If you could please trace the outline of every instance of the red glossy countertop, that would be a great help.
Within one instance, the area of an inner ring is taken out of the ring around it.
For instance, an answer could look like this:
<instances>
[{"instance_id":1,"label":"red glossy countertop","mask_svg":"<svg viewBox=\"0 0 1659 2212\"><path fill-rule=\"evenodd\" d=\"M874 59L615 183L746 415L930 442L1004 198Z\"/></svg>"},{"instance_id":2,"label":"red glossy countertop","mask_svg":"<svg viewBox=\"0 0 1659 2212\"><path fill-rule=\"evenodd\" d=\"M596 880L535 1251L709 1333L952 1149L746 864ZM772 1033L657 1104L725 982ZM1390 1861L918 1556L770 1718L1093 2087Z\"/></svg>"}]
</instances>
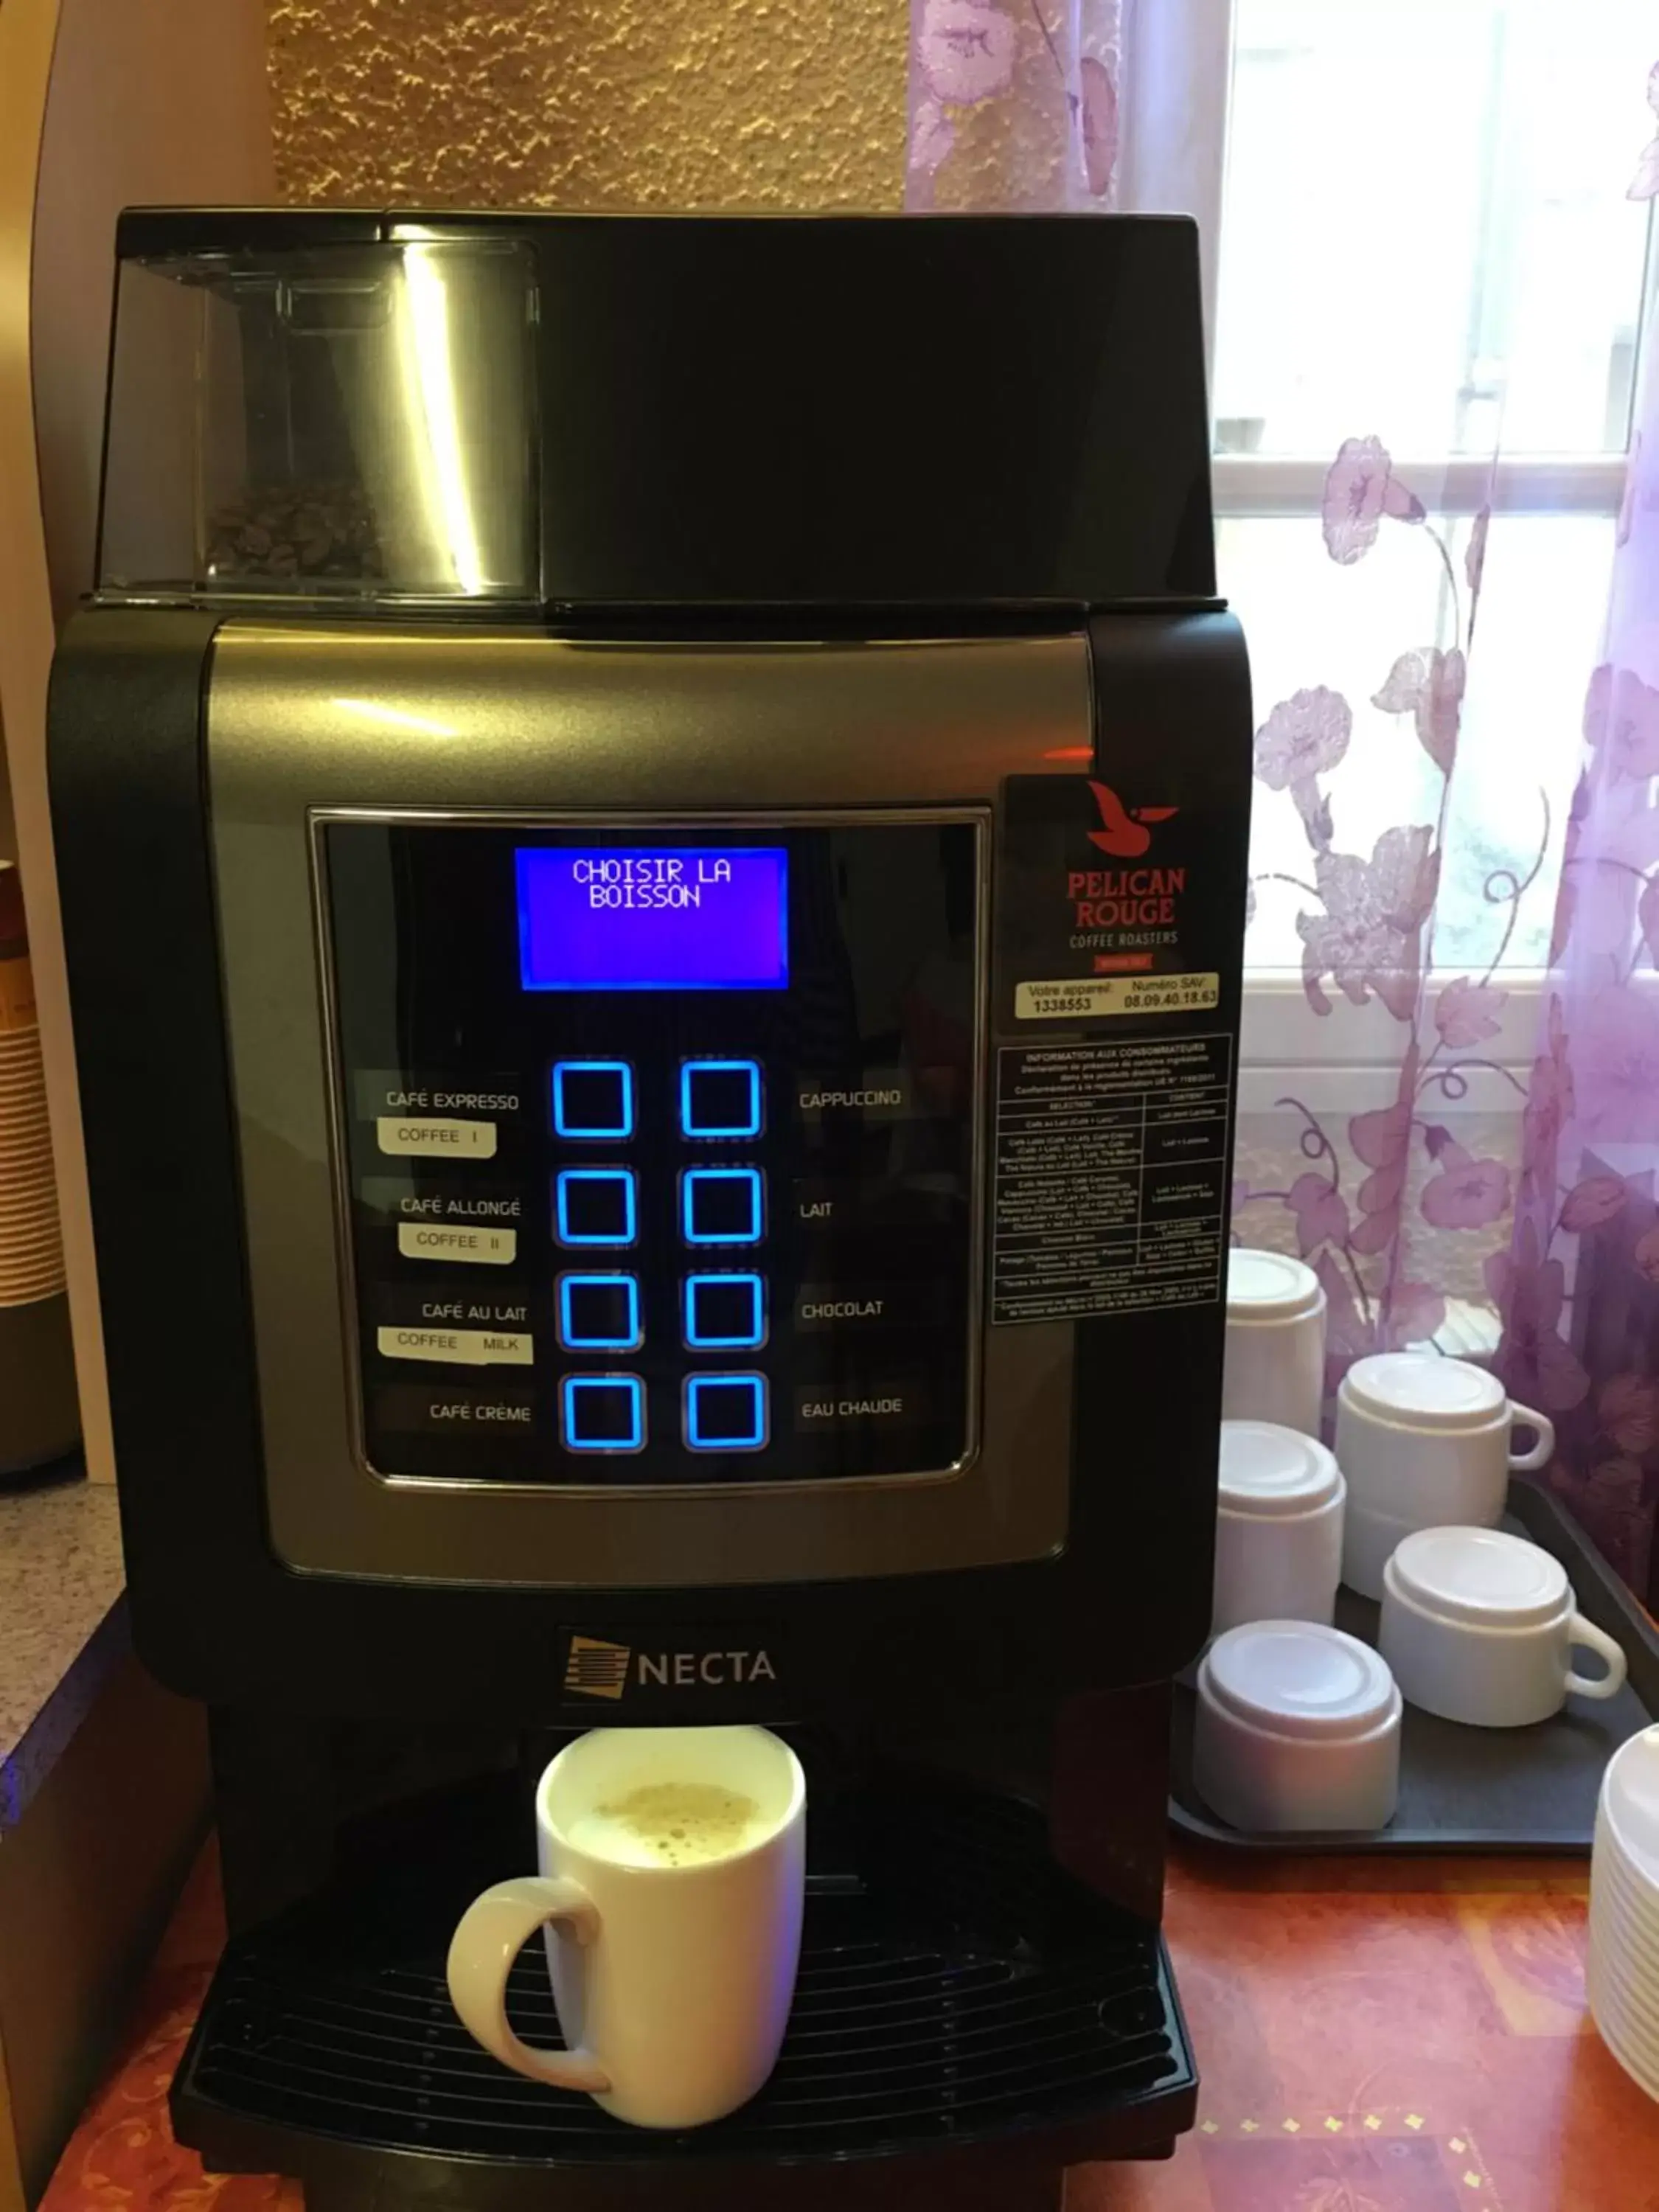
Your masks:
<instances>
[{"instance_id":1,"label":"red glossy countertop","mask_svg":"<svg viewBox=\"0 0 1659 2212\"><path fill-rule=\"evenodd\" d=\"M1167 1929L1203 2076L1199 2127L1167 2165L1079 2170L1067 2190L1067 2212L1659 2212L1659 2112L1607 2055L1587 2018L1583 1986L1588 1868L1583 1861L1286 1859L1259 1866L1182 1852L1170 1869ZM118 2058L68 2148L44 2200L44 2212L245 2212L271 2206L300 2212L301 2191L273 2177L210 2178L168 2132L165 2095L223 1938L214 1859L199 1863L144 1988Z\"/></svg>"}]
</instances>

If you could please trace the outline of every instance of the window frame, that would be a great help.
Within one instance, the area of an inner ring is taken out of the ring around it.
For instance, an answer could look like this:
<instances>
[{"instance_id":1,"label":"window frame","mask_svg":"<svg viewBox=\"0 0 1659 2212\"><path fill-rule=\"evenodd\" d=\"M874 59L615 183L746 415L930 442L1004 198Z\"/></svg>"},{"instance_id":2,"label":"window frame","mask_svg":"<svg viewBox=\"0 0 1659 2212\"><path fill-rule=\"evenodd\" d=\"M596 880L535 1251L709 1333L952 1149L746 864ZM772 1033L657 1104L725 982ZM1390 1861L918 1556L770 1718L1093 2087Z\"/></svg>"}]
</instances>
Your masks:
<instances>
[{"instance_id":1,"label":"window frame","mask_svg":"<svg viewBox=\"0 0 1659 2212\"><path fill-rule=\"evenodd\" d=\"M1188 122L1170 156L1152 159L1131 125L1123 173L1127 205L1185 207L1200 229L1207 389L1213 394L1219 270L1226 235L1225 208L1237 0L1124 0L1132 115L1150 113L1177 68L1184 76ZM1250 1092L1285 1075L1332 1069L1345 1085L1369 1070L1395 1074L1404 1032L1379 1004L1345 1009L1344 1018L1310 1024L1299 969L1259 964L1245 969L1246 1020L1240 1079ZM1572 455L1399 457L1396 465L1406 482L1437 488L1433 508L1449 520L1468 520L1488 504L1494 515L1618 517L1630 455L1624 451ZM1330 457L1220 453L1214 450L1212 415L1211 467L1214 520L1319 520ZM1533 1058L1547 970L1516 967L1493 977L1507 993L1499 1034L1486 1045L1494 1103L1523 1081ZM1632 391L1640 393L1651 347L1659 343L1659 228L1650 208Z\"/></svg>"},{"instance_id":2,"label":"window frame","mask_svg":"<svg viewBox=\"0 0 1659 2212\"><path fill-rule=\"evenodd\" d=\"M1238 0L1123 0L1129 117L1121 174L1123 205L1132 208L1182 208L1191 213L1200 230L1207 391L1214 396L1219 266L1225 243L1225 207ZM1629 441L1621 452L1499 461L1498 473L1505 497L1493 500L1494 513L1618 513ZM1212 446L1218 519L1297 516L1304 511L1305 485L1298 472L1318 468L1322 487L1325 465L1309 457L1217 453ZM1401 472L1409 478L1414 465L1427 482L1443 473L1449 495L1439 509L1450 517L1473 514L1483 502L1490 465L1479 457L1443 455L1426 465L1400 459ZM1641 393L1659 315L1659 199L1650 203L1631 392ZM1134 121L1172 94L1182 101L1186 129L1156 134L1175 141L1171 151L1151 150ZM1293 505L1222 505L1223 497L1250 502L1293 495ZM1597 503L1607 495L1603 470L1616 471L1619 486L1607 507ZM1638 153L1639 119L1632 108L1632 160Z\"/></svg>"},{"instance_id":3,"label":"window frame","mask_svg":"<svg viewBox=\"0 0 1659 2212\"><path fill-rule=\"evenodd\" d=\"M1469 519L1487 503L1495 515L1597 515L1612 519L1620 511L1629 448L1622 452L1579 456L1499 457L1495 463L1468 456L1397 457L1394 465L1398 476L1415 488L1437 484L1432 511L1452 519ZM1212 453L1212 494L1217 520L1307 518L1318 520L1330 459ZM1644 344L1652 319L1650 301L1644 306Z\"/></svg>"}]
</instances>

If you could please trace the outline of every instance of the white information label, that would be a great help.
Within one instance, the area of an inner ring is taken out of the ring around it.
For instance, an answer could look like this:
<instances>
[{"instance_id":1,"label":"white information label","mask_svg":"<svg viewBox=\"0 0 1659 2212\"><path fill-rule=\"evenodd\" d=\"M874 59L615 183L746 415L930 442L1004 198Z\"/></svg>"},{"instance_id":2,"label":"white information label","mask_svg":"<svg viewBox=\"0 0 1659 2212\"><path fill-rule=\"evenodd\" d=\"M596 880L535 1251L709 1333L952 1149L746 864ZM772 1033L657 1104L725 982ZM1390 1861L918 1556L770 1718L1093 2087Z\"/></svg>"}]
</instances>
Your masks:
<instances>
[{"instance_id":1,"label":"white information label","mask_svg":"<svg viewBox=\"0 0 1659 2212\"><path fill-rule=\"evenodd\" d=\"M1019 982L1015 988L1015 1015L1020 1020L1082 1020L1109 1016L1203 1012L1215 1010L1219 1001L1219 974L1190 973L1076 978Z\"/></svg>"},{"instance_id":2,"label":"white information label","mask_svg":"<svg viewBox=\"0 0 1659 2212\"><path fill-rule=\"evenodd\" d=\"M495 1364L530 1365L533 1364L533 1340L531 1334L482 1330L425 1328L417 1327L380 1327L377 1332L377 1347L382 1357L474 1365Z\"/></svg>"},{"instance_id":3,"label":"white information label","mask_svg":"<svg viewBox=\"0 0 1659 2212\"><path fill-rule=\"evenodd\" d=\"M445 1225L434 1223L404 1221L397 1225L399 1254L407 1258L439 1261L502 1265L511 1264L516 1257L516 1230Z\"/></svg>"},{"instance_id":4,"label":"white information label","mask_svg":"<svg viewBox=\"0 0 1659 2212\"><path fill-rule=\"evenodd\" d=\"M452 1119L414 1118L377 1116L377 1139L382 1154L428 1158L494 1158L497 1148L497 1129L494 1121Z\"/></svg>"},{"instance_id":5,"label":"white information label","mask_svg":"<svg viewBox=\"0 0 1659 2212\"><path fill-rule=\"evenodd\" d=\"M1227 1161L1232 1041L1225 1035L1189 1036L1121 1032L1110 1038L1006 1047L999 1049L992 1258L994 1322L1006 1326L1213 1303L1220 1297L1227 1245Z\"/></svg>"}]
</instances>

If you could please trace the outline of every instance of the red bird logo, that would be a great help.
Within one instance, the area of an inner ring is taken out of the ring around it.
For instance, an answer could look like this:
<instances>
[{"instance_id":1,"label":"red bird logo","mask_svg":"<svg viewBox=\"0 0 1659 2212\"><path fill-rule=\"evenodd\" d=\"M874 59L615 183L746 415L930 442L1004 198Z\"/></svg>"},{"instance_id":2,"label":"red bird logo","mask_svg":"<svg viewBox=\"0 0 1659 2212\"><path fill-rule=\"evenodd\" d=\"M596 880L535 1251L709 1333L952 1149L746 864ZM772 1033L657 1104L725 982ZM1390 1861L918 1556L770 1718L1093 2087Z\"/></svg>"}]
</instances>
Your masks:
<instances>
[{"instance_id":1,"label":"red bird logo","mask_svg":"<svg viewBox=\"0 0 1659 2212\"><path fill-rule=\"evenodd\" d=\"M1092 844L1114 857L1127 859L1139 858L1147 851L1152 840L1147 825L1172 818L1179 810L1173 807L1139 807L1127 811L1113 787L1091 779L1090 783L1103 825L1102 830L1087 833Z\"/></svg>"}]
</instances>

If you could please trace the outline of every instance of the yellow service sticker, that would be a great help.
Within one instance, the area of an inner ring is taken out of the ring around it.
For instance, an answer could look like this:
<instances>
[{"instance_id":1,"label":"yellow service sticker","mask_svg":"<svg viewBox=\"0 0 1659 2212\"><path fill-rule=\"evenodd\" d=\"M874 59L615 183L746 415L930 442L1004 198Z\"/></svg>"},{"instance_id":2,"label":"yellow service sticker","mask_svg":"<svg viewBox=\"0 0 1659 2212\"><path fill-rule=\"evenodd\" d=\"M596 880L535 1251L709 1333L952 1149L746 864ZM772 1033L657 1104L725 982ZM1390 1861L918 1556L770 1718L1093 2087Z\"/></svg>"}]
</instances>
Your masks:
<instances>
[{"instance_id":1,"label":"yellow service sticker","mask_svg":"<svg viewBox=\"0 0 1659 2212\"><path fill-rule=\"evenodd\" d=\"M1106 1017L1213 1011L1219 1004L1219 975L1216 973L1075 978L1018 983L1015 994L1015 1015L1018 1020L1084 1020Z\"/></svg>"}]
</instances>

